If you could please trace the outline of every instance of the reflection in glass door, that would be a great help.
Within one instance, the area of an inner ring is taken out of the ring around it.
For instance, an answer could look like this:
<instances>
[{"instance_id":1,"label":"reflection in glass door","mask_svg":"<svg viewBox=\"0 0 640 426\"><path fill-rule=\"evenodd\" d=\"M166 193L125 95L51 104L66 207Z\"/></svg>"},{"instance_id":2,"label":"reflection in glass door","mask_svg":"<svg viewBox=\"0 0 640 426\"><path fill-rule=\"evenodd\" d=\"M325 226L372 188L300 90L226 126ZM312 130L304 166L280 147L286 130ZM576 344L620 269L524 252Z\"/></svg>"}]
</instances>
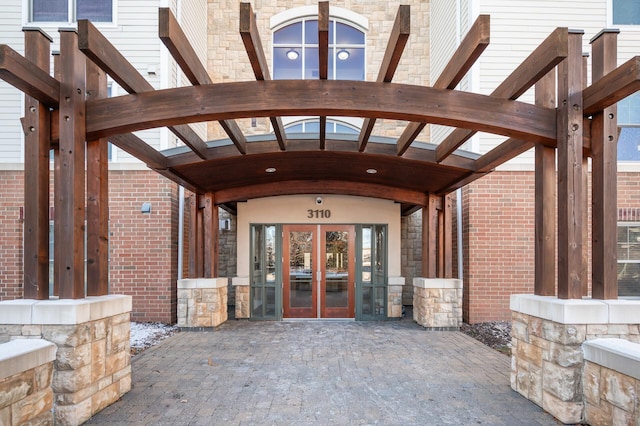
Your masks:
<instances>
[{"instance_id":1,"label":"reflection in glass door","mask_svg":"<svg viewBox=\"0 0 640 426\"><path fill-rule=\"evenodd\" d=\"M354 307L355 301L355 233L353 225L288 225L283 227L284 288L283 295L284 318L352 318L356 315Z\"/></svg>"}]
</instances>

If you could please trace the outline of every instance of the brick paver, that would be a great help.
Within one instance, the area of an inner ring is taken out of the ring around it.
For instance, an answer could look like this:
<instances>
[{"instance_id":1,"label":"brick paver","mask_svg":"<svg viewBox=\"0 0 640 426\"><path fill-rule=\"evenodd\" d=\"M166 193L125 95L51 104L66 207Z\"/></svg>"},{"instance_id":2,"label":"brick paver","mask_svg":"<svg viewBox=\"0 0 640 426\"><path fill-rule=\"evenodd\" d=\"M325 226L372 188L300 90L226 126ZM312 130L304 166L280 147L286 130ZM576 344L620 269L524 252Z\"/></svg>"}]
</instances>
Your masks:
<instances>
[{"instance_id":1,"label":"brick paver","mask_svg":"<svg viewBox=\"0 0 640 426\"><path fill-rule=\"evenodd\" d=\"M119 401L92 418L87 424L132 425L217 425L292 424L349 425L353 424L456 425L556 425L554 419L509 388L510 359L459 332L428 332L408 319L403 321L375 322L256 322L231 320L212 332L181 332L133 358L133 389Z\"/></svg>"}]
</instances>

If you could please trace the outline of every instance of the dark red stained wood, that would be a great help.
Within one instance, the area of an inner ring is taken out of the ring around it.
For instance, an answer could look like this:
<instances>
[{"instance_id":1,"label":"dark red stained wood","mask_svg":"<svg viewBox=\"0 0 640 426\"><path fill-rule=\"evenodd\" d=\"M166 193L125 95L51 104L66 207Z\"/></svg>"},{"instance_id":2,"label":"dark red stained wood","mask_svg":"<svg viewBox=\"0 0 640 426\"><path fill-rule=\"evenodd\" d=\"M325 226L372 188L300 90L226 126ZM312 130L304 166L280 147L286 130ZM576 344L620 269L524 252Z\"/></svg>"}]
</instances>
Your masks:
<instances>
[{"instance_id":1,"label":"dark red stained wood","mask_svg":"<svg viewBox=\"0 0 640 426\"><path fill-rule=\"evenodd\" d=\"M60 51L52 53L53 59L53 67L54 71L53 74L57 81L60 81L61 66ZM54 178L60 175L60 151L58 141L53 147L54 163ZM55 261L54 264L54 279L53 292L54 296L59 296L60 292L58 278L55 272ZM54 244L54 259L61 257L60 252L62 249L59 244ZM60 196L60 185L54 185L54 203ZM52 121L51 125L53 134L53 126L58 127L59 121L59 114L55 116L55 120L52 113ZM55 109L54 113L59 113L59 111ZM55 228L54 230L54 239L55 237Z\"/></svg>"},{"instance_id":2,"label":"dark red stained wood","mask_svg":"<svg viewBox=\"0 0 640 426\"><path fill-rule=\"evenodd\" d=\"M255 20L255 16L250 3L240 2L240 14L239 31L257 81L271 80L271 77ZM286 150L286 137L281 118L277 116L271 116L270 118L279 146L282 151Z\"/></svg>"},{"instance_id":3,"label":"dark red stained wood","mask_svg":"<svg viewBox=\"0 0 640 426\"><path fill-rule=\"evenodd\" d=\"M90 59L108 74L130 94L155 91L153 87L121 53L100 33L90 21L86 20L78 20L79 49ZM170 130L201 158L207 159L207 147L204 141L187 125L178 124L174 126L168 126Z\"/></svg>"},{"instance_id":4,"label":"dark red stained wood","mask_svg":"<svg viewBox=\"0 0 640 426\"><path fill-rule=\"evenodd\" d=\"M593 114L591 129L592 174L592 248L593 253L592 262L592 295L594 299L618 299L617 266L617 122L617 108L615 104L605 109ZM617 64L617 35L620 30L608 30L602 32L591 40L593 57L592 62L592 75L595 82L615 69Z\"/></svg>"},{"instance_id":5,"label":"dark red stained wood","mask_svg":"<svg viewBox=\"0 0 640 426\"><path fill-rule=\"evenodd\" d=\"M585 106L584 111L585 116L589 116L614 104L628 96L640 90L640 55L632 58L591 85L584 90L583 97Z\"/></svg>"},{"instance_id":6,"label":"dark red stained wood","mask_svg":"<svg viewBox=\"0 0 640 426\"><path fill-rule=\"evenodd\" d=\"M132 155L145 163L149 167L153 169L163 169L167 168L167 158L161 153L157 151L137 136L131 133L126 133L119 135L111 136L109 141L119 148Z\"/></svg>"},{"instance_id":7,"label":"dark red stained wood","mask_svg":"<svg viewBox=\"0 0 640 426\"><path fill-rule=\"evenodd\" d=\"M60 89L59 82L31 61L26 59L7 45L2 44L0 47L0 78L30 96L41 102L46 106L52 108L57 108L58 104Z\"/></svg>"},{"instance_id":8,"label":"dark red stained wood","mask_svg":"<svg viewBox=\"0 0 640 426\"><path fill-rule=\"evenodd\" d=\"M318 47L319 61L319 78L322 80L326 80L328 76L328 46L329 42L328 38L329 30L329 1L320 1L318 4L318 37L319 43ZM319 149L324 151L326 140L326 116L320 116L319 121Z\"/></svg>"},{"instance_id":9,"label":"dark red stained wood","mask_svg":"<svg viewBox=\"0 0 640 426\"><path fill-rule=\"evenodd\" d=\"M204 278L214 278L218 277L219 271L219 240L219 221L218 208L215 203L214 195L210 193L203 195L204 206L203 213L203 274Z\"/></svg>"},{"instance_id":10,"label":"dark red stained wood","mask_svg":"<svg viewBox=\"0 0 640 426\"><path fill-rule=\"evenodd\" d=\"M24 118L25 140L24 197L24 236L23 240L24 260L23 267L24 277L23 298L43 300L49 298L49 153L50 115L48 107L29 95L25 95L25 114ZM50 67L50 52L51 38L40 30L24 28L25 44L25 58L44 72L49 73Z\"/></svg>"},{"instance_id":11,"label":"dark red stained wood","mask_svg":"<svg viewBox=\"0 0 640 426\"><path fill-rule=\"evenodd\" d=\"M520 140L514 138L510 138L494 148L476 160L476 172L483 173L490 172L496 167L517 156L527 151L533 147L533 143Z\"/></svg>"},{"instance_id":12,"label":"dark red stained wood","mask_svg":"<svg viewBox=\"0 0 640 426\"><path fill-rule=\"evenodd\" d=\"M424 193L418 191L414 191L382 185L325 180L319 181L293 181L247 185L240 188L234 188L216 191L216 203L221 204L262 197L299 194L339 194L388 199L408 204L427 205L427 199Z\"/></svg>"},{"instance_id":13,"label":"dark red stained wood","mask_svg":"<svg viewBox=\"0 0 640 426\"><path fill-rule=\"evenodd\" d=\"M444 278L453 278L453 224L452 220L453 208L452 194L447 194L444 198L444 207L443 218L444 250L443 254L444 260Z\"/></svg>"},{"instance_id":14,"label":"dark red stained wood","mask_svg":"<svg viewBox=\"0 0 640 426\"><path fill-rule=\"evenodd\" d=\"M466 74L489 44L490 38L490 19L488 15L480 15L476 20L461 43L434 85L435 88L441 88L454 89L461 80ZM397 142L398 148L398 155L403 155L407 148L417 137L427 124L425 123L411 122L407 127Z\"/></svg>"},{"instance_id":15,"label":"dark red stained wood","mask_svg":"<svg viewBox=\"0 0 640 426\"><path fill-rule=\"evenodd\" d=\"M379 82L391 82L401 58L403 52L410 33L410 5L400 5L395 19L393 27L376 81ZM376 121L374 118L366 118L363 123L359 137L359 152L364 151Z\"/></svg>"},{"instance_id":16,"label":"dark red stained wood","mask_svg":"<svg viewBox=\"0 0 640 426\"><path fill-rule=\"evenodd\" d=\"M555 264L556 236L555 222L556 206L556 154L555 149L540 144L535 146L535 245L534 249L535 257L535 263L534 294L544 296L555 296L556 292L555 280L556 276ZM535 103L541 106L556 107L556 73L555 69L546 74L535 86Z\"/></svg>"},{"instance_id":17,"label":"dark red stained wood","mask_svg":"<svg viewBox=\"0 0 640 426\"><path fill-rule=\"evenodd\" d=\"M582 92L583 79L582 74L582 31L571 31L568 37L568 54L566 59L558 65L558 139L558 223L558 298L563 299L578 299L582 297L582 286L581 279L583 266L582 261L582 211L583 207L582 174L582 127L583 123Z\"/></svg>"},{"instance_id":18,"label":"dark red stained wood","mask_svg":"<svg viewBox=\"0 0 640 426\"><path fill-rule=\"evenodd\" d=\"M86 59L78 49L77 34L73 31L60 31L61 63L60 100L60 167L55 178L55 184L59 189L55 203L55 218L54 235L55 246L61 246L54 261L54 269L61 299L76 299L85 297L84 263L85 195L85 126L82 118L85 114L85 65Z\"/></svg>"},{"instance_id":19,"label":"dark red stained wood","mask_svg":"<svg viewBox=\"0 0 640 426\"><path fill-rule=\"evenodd\" d=\"M437 243L438 239L438 196L429 193L428 199L428 203L422 210L422 277L427 278L437 278L437 257L438 247Z\"/></svg>"},{"instance_id":20,"label":"dark red stained wood","mask_svg":"<svg viewBox=\"0 0 640 426\"><path fill-rule=\"evenodd\" d=\"M590 248L587 240L589 233L590 222L589 211L589 158L591 154L591 124L590 117L583 117L583 147L582 172L583 205L584 203L582 222L582 231L583 241L582 258L583 265L589 265L590 259ZM582 296L589 296L589 279L590 277L588 267L583 267L581 279L582 281ZM582 62L583 72L583 88L586 88L588 84L588 66L589 52L583 52Z\"/></svg>"},{"instance_id":21,"label":"dark red stained wood","mask_svg":"<svg viewBox=\"0 0 640 426\"><path fill-rule=\"evenodd\" d=\"M189 216L188 257L188 278L197 278L197 236L197 223L198 207L196 194L191 194L188 199Z\"/></svg>"},{"instance_id":22,"label":"dark red stained wood","mask_svg":"<svg viewBox=\"0 0 640 426\"><path fill-rule=\"evenodd\" d=\"M274 81L243 82L176 88L87 102L87 117L88 137L107 137L113 134L124 133L151 127L224 119L290 115L295 116L309 115L378 117L412 121L427 121L433 123L495 133L540 143L554 143L556 130L555 110L479 94L418 86L358 81L328 80L278 80ZM208 102L209 98L224 100L220 102Z\"/></svg>"},{"instance_id":23,"label":"dark red stained wood","mask_svg":"<svg viewBox=\"0 0 640 426\"><path fill-rule=\"evenodd\" d=\"M86 141L87 205L87 279L86 290L88 296L100 296L109 294L109 226L108 167L108 141L104 139ZM86 69L87 89L87 99L98 99L107 97L107 75L96 65L87 59Z\"/></svg>"},{"instance_id":24,"label":"dark red stained wood","mask_svg":"<svg viewBox=\"0 0 640 426\"><path fill-rule=\"evenodd\" d=\"M498 98L515 100L529 89L541 78L558 64L567 54L567 38L568 32L567 28L557 28L510 74L493 92L491 96ZM441 161L453 152L475 133L471 130L461 129L456 129L438 146L436 154L437 161Z\"/></svg>"},{"instance_id":25,"label":"dark red stained wood","mask_svg":"<svg viewBox=\"0 0 640 426\"><path fill-rule=\"evenodd\" d=\"M186 76L193 85L208 84L213 84L212 80L173 14L169 8L159 8L159 37L163 42ZM244 154L246 151L246 139L242 133L237 123L233 120L221 121L220 124L239 151Z\"/></svg>"},{"instance_id":26,"label":"dark red stained wood","mask_svg":"<svg viewBox=\"0 0 640 426\"><path fill-rule=\"evenodd\" d=\"M442 207L438 210L437 233L437 276L439 278L444 278L445 252L445 237L444 214L444 207ZM440 205L443 206L444 204L444 196L440 196L439 199Z\"/></svg>"}]
</instances>

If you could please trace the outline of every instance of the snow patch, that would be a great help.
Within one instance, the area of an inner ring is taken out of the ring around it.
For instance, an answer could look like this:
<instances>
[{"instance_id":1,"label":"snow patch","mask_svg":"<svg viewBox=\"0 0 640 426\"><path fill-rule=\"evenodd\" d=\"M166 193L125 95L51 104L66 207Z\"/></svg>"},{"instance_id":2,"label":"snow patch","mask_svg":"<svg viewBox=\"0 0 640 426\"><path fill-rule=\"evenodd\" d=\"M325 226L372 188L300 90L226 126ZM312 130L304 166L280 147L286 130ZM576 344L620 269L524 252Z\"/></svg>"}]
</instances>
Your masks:
<instances>
[{"instance_id":1,"label":"snow patch","mask_svg":"<svg viewBox=\"0 0 640 426\"><path fill-rule=\"evenodd\" d=\"M134 355L141 352L146 349L155 345L164 339L172 335L180 329L176 326L168 325L160 323L150 323L130 322L130 341L131 353Z\"/></svg>"}]
</instances>

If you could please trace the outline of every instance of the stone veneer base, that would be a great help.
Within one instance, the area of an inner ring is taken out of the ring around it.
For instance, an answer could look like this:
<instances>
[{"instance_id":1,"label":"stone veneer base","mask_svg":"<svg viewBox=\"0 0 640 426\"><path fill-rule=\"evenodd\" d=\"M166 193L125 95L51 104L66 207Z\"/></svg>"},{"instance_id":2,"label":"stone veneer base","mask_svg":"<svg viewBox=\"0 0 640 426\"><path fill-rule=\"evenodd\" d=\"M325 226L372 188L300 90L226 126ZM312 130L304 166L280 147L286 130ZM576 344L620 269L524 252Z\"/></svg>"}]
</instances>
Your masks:
<instances>
[{"instance_id":1,"label":"stone veneer base","mask_svg":"<svg viewBox=\"0 0 640 426\"><path fill-rule=\"evenodd\" d=\"M110 295L71 300L17 300L0 302L0 342L18 339L44 339L57 345L52 384L54 403L54 423L62 425L79 425L95 414L116 401L131 389L130 336L130 315L132 308L132 297L123 295Z\"/></svg>"},{"instance_id":2,"label":"stone veneer base","mask_svg":"<svg viewBox=\"0 0 640 426\"><path fill-rule=\"evenodd\" d=\"M195 279L185 279L177 281L178 299L178 327L185 328L204 329L218 326L228 320L227 304L228 282L227 278L197 278Z\"/></svg>"},{"instance_id":3,"label":"stone veneer base","mask_svg":"<svg viewBox=\"0 0 640 426\"><path fill-rule=\"evenodd\" d=\"M458 279L443 279L413 278L413 285L414 289L413 296L413 319L420 325L431 330L458 330L462 324L462 281Z\"/></svg>"},{"instance_id":4,"label":"stone veneer base","mask_svg":"<svg viewBox=\"0 0 640 426\"><path fill-rule=\"evenodd\" d=\"M548 296L522 295L512 295L510 303L512 314L512 343L511 388L540 406L563 423L578 423L584 420L585 405L584 400L585 390L582 380L582 374L584 366L583 343L588 340L599 338L619 338L640 344L640 300L595 300L591 299L575 300L564 300Z\"/></svg>"}]
</instances>

